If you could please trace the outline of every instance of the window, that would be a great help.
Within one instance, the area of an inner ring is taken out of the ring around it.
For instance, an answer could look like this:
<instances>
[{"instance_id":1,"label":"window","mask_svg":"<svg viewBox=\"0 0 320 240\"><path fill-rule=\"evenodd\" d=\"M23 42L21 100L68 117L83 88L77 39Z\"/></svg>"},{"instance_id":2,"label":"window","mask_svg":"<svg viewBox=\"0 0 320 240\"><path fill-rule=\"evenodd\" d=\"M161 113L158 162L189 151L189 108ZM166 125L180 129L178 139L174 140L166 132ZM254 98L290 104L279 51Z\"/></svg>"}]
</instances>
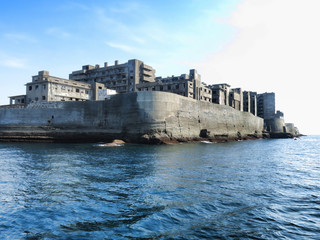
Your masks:
<instances>
[{"instance_id":1,"label":"window","mask_svg":"<svg viewBox=\"0 0 320 240\"><path fill-rule=\"evenodd\" d=\"M36 84L35 89L38 89L39 86L37 85Z\"/></svg>"},{"instance_id":2,"label":"window","mask_svg":"<svg viewBox=\"0 0 320 240\"><path fill-rule=\"evenodd\" d=\"M46 89L46 85L44 83L43 88L44 89Z\"/></svg>"},{"instance_id":3,"label":"window","mask_svg":"<svg viewBox=\"0 0 320 240\"><path fill-rule=\"evenodd\" d=\"M78 89L76 89L76 92L79 93L81 91Z\"/></svg>"},{"instance_id":4,"label":"window","mask_svg":"<svg viewBox=\"0 0 320 240\"><path fill-rule=\"evenodd\" d=\"M42 96L42 100L46 100L46 97L44 96Z\"/></svg>"},{"instance_id":5,"label":"window","mask_svg":"<svg viewBox=\"0 0 320 240\"><path fill-rule=\"evenodd\" d=\"M32 89L32 86L29 86L29 91L33 90Z\"/></svg>"}]
</instances>

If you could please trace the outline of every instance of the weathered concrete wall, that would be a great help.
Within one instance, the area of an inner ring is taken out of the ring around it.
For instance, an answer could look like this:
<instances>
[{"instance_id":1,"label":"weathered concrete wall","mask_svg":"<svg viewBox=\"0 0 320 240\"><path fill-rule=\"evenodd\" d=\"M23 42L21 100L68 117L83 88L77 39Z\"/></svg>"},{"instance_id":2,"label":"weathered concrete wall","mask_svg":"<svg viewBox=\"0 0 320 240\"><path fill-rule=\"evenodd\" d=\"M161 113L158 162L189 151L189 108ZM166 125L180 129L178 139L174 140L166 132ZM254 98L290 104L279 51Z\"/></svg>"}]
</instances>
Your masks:
<instances>
[{"instance_id":1,"label":"weathered concrete wall","mask_svg":"<svg viewBox=\"0 0 320 240\"><path fill-rule=\"evenodd\" d=\"M285 123L283 118L272 118L274 119L269 119L265 120L265 123L267 127L267 130L274 133L281 133L285 132Z\"/></svg>"},{"instance_id":2,"label":"weathered concrete wall","mask_svg":"<svg viewBox=\"0 0 320 240\"><path fill-rule=\"evenodd\" d=\"M0 109L0 140L28 140L32 141L39 140L62 141L106 141L118 138L134 142L158 142L164 140L181 140L185 141L202 137L210 139L229 139L244 138L252 136L260 137L263 129L263 119L254 116L250 113L237 111L228 106L202 102L170 93L162 92L139 92L116 95L105 101L69 102L55 102L31 105L24 109Z\"/></svg>"}]
</instances>

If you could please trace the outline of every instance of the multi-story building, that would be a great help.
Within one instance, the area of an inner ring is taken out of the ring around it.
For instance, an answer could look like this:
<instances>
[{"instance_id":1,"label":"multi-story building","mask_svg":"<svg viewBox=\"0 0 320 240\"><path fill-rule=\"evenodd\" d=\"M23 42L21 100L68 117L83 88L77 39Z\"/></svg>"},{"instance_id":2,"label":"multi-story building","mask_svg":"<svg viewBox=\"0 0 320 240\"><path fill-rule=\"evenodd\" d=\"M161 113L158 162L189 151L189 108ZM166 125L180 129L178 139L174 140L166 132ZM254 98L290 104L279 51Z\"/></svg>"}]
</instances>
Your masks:
<instances>
[{"instance_id":1,"label":"multi-story building","mask_svg":"<svg viewBox=\"0 0 320 240\"><path fill-rule=\"evenodd\" d=\"M238 88L230 89L230 85L223 83L225 84L218 84L210 85L209 87L212 91L212 102L218 104L230 106L240 111L243 111L243 94L241 88Z\"/></svg>"},{"instance_id":2,"label":"multi-story building","mask_svg":"<svg viewBox=\"0 0 320 240\"><path fill-rule=\"evenodd\" d=\"M120 65L116 59L114 66L108 66L107 62L104 63L104 67L100 67L98 64L94 66L90 65L86 65L82 67L82 70L74 71L69 75L69 79L72 80L89 83L91 84L95 82L102 83L109 89L114 89L119 93L132 92L137 91L136 85L138 84L155 81L155 71L152 67L145 64L141 61L134 59Z\"/></svg>"},{"instance_id":3,"label":"multi-story building","mask_svg":"<svg viewBox=\"0 0 320 240\"><path fill-rule=\"evenodd\" d=\"M76 101L99 100L103 100L109 96L115 94L115 90L110 90L105 88L104 84L98 83L91 84L50 76L48 71L40 71L38 74L32 77L32 82L26 83L26 95L14 96L10 97L10 104L26 104L38 102L49 101Z\"/></svg>"},{"instance_id":4,"label":"multi-story building","mask_svg":"<svg viewBox=\"0 0 320 240\"><path fill-rule=\"evenodd\" d=\"M117 60L113 66L109 66L105 62L104 67L87 65L83 66L82 70L74 71L69 75L70 79L66 79L50 76L48 71L40 71L38 75L32 77L32 82L26 83L26 95L22 95L10 97L10 104L23 105L36 102L47 101L74 101L103 100L116 93L122 93L140 91L162 91L175 93L192 99L230 106L237 110L250 112L254 115L267 119L279 118L280 113L275 116L275 97L274 93L269 93L257 94L256 92L242 91L240 87L231 89L229 84L216 84L208 86L201 82L201 76L195 69L191 69L188 74L183 74L164 78L160 77L155 78L155 70L141 61L134 59L120 65Z\"/></svg>"},{"instance_id":5,"label":"multi-story building","mask_svg":"<svg viewBox=\"0 0 320 240\"><path fill-rule=\"evenodd\" d=\"M258 94L257 99L258 103L257 108L257 115L262 118L267 119L273 119L275 115L275 95L272 91L272 93L268 93Z\"/></svg>"},{"instance_id":6,"label":"multi-story building","mask_svg":"<svg viewBox=\"0 0 320 240\"><path fill-rule=\"evenodd\" d=\"M242 111L243 111L243 98L242 89L240 88L233 88L235 89L231 89L229 93L229 106L230 106L237 110Z\"/></svg>"},{"instance_id":7,"label":"multi-story building","mask_svg":"<svg viewBox=\"0 0 320 240\"><path fill-rule=\"evenodd\" d=\"M202 101L212 102L212 95L211 90L205 84L201 82L201 75L199 75L195 69L191 69L189 74L182 74L179 76L174 76L165 78L157 77L154 82L146 82L136 85L138 91L162 91L175 93L180 95Z\"/></svg>"},{"instance_id":8,"label":"multi-story building","mask_svg":"<svg viewBox=\"0 0 320 240\"><path fill-rule=\"evenodd\" d=\"M243 92L243 111L252 113L253 115L257 116L257 94L256 92L244 91Z\"/></svg>"},{"instance_id":9,"label":"multi-story building","mask_svg":"<svg viewBox=\"0 0 320 240\"><path fill-rule=\"evenodd\" d=\"M232 89L231 90L230 85L223 83L225 84L215 84L208 86L212 91L212 102L217 104L230 106L240 111L244 111L249 112L256 116L257 116L257 93L255 92L246 91L242 91L241 88L236 88Z\"/></svg>"},{"instance_id":10,"label":"multi-story building","mask_svg":"<svg viewBox=\"0 0 320 240\"><path fill-rule=\"evenodd\" d=\"M226 84L213 84L215 85L210 85L209 87L212 91L212 102L218 104L225 105L229 105L229 99L230 85Z\"/></svg>"}]
</instances>

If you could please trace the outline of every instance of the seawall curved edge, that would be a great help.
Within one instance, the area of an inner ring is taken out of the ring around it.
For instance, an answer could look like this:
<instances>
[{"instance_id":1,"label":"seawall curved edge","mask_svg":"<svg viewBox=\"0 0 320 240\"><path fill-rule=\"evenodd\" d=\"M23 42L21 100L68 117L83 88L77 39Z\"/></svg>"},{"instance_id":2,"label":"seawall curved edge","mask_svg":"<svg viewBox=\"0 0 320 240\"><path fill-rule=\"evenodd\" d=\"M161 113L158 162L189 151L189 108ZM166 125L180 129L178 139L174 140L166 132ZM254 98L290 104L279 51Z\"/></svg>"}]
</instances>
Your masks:
<instances>
[{"instance_id":1,"label":"seawall curved edge","mask_svg":"<svg viewBox=\"0 0 320 240\"><path fill-rule=\"evenodd\" d=\"M111 141L117 137L128 142L159 143L167 141L187 141L205 139L211 140L226 139L235 139L253 137L262 137L263 119L256 117L249 113L237 111L230 107L209 103L201 102L171 93L161 92L140 92L115 95L111 99L104 101L72 102L49 102L21 109L0 109L0 141L63 141L74 142Z\"/></svg>"}]
</instances>

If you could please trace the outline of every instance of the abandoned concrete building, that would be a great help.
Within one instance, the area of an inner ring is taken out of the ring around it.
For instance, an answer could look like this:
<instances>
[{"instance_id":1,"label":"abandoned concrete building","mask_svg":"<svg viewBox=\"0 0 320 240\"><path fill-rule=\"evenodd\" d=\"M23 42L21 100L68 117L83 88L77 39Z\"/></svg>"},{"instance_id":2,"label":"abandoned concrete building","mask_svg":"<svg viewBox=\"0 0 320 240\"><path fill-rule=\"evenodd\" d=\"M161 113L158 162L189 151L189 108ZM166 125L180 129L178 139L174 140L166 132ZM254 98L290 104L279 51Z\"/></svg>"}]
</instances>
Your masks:
<instances>
[{"instance_id":1,"label":"abandoned concrete building","mask_svg":"<svg viewBox=\"0 0 320 240\"><path fill-rule=\"evenodd\" d=\"M257 99L258 103L257 108L257 115L262 118L266 119L270 119L274 118L275 114L275 94L273 93L264 93L262 94L258 94Z\"/></svg>"},{"instance_id":2,"label":"abandoned concrete building","mask_svg":"<svg viewBox=\"0 0 320 240\"><path fill-rule=\"evenodd\" d=\"M26 95L10 96L10 105L16 104L25 105L32 103L46 101L88 101L103 100L114 94L119 93L142 91L161 91L170 92L201 101L230 106L235 109L241 111L249 112L256 116L266 119L275 117L275 98L274 93L269 93L257 94L256 92L244 91L240 88L232 88L227 83L221 84L207 85L201 81L201 76L195 69L191 69L188 74L181 74L180 76L162 77L155 77L155 70L150 66L139 60L134 59L120 65L116 60L114 65L108 66L107 61L102 68L98 64L94 66L90 65L83 66L82 70L74 71L69 75L69 79L66 79L50 76L48 71L40 71L37 75L32 77L32 82L26 83Z\"/></svg>"},{"instance_id":3,"label":"abandoned concrete building","mask_svg":"<svg viewBox=\"0 0 320 240\"><path fill-rule=\"evenodd\" d=\"M234 88L236 89L231 89L229 93L229 106L230 106L237 110L242 111L243 111L243 98L242 89L240 88Z\"/></svg>"},{"instance_id":4,"label":"abandoned concrete building","mask_svg":"<svg viewBox=\"0 0 320 240\"><path fill-rule=\"evenodd\" d=\"M254 92L242 91L242 89L240 88L236 88L232 89L231 90L230 85L223 83L225 84L216 84L208 86L212 91L212 102L218 104L230 106L240 111L250 112L251 113L256 116L257 114L257 100L256 93Z\"/></svg>"},{"instance_id":5,"label":"abandoned concrete building","mask_svg":"<svg viewBox=\"0 0 320 240\"><path fill-rule=\"evenodd\" d=\"M139 60L134 59L120 65L117 60L116 60L114 65L110 66L105 62L103 67L97 64L95 66L89 65L82 66L82 70L74 71L69 75L69 79L76 81L89 83L91 84L96 82L99 83L103 83L106 87L106 88L115 90L119 93L133 92L137 91L136 85L142 83L155 81L155 71L152 67L145 64Z\"/></svg>"},{"instance_id":6,"label":"abandoned concrete building","mask_svg":"<svg viewBox=\"0 0 320 240\"><path fill-rule=\"evenodd\" d=\"M254 115L257 116L257 94L256 92L244 91L243 92L243 111L250 112Z\"/></svg>"},{"instance_id":7,"label":"abandoned concrete building","mask_svg":"<svg viewBox=\"0 0 320 240\"><path fill-rule=\"evenodd\" d=\"M276 111L275 102L275 93L271 92L272 93L267 93L257 94L258 104L257 108L258 116L264 119L264 126L265 130L271 133L276 136L283 134L299 135L299 130L295 127L293 123L285 123L284 116L283 112L279 111L280 110Z\"/></svg>"},{"instance_id":8,"label":"abandoned concrete building","mask_svg":"<svg viewBox=\"0 0 320 240\"><path fill-rule=\"evenodd\" d=\"M179 76L173 76L165 78L157 77L154 82L145 82L137 85L137 91L162 91L175 93L180 95L202 101L212 102L212 96L211 91L205 84L201 82L201 75L197 73L196 69L190 69L189 74L182 74Z\"/></svg>"},{"instance_id":9,"label":"abandoned concrete building","mask_svg":"<svg viewBox=\"0 0 320 240\"><path fill-rule=\"evenodd\" d=\"M40 71L37 75L32 77L32 82L26 83L26 95L14 96L10 97L10 105L15 104L26 104L44 101L76 101L99 100L103 100L109 96L116 93L114 90L106 89L104 84L98 83L91 84L50 76L48 71Z\"/></svg>"},{"instance_id":10,"label":"abandoned concrete building","mask_svg":"<svg viewBox=\"0 0 320 240\"><path fill-rule=\"evenodd\" d=\"M38 75L32 76L32 81L26 84L26 94L10 97L10 105L0 106L2 108L37 108L47 104L46 102L73 101L103 101L107 99L112 95L132 92L145 91L160 91L169 92L210 104L216 104L229 106L239 111L247 112L264 119L264 128L270 135L270 137L282 137L295 136L299 134L298 129L291 123L285 123L283 113L279 111L275 111L275 93L267 93L257 94L256 92L244 91L240 88L232 88L227 83L207 85L201 81L201 76L195 69L191 69L188 74L181 74L180 76L162 77L155 77L155 70L150 66L139 60L133 59L121 64L117 61L110 67L106 61L103 67L88 65L83 66L81 70L74 71L70 74L68 79L51 76L48 71L39 71ZM216 109L227 109L224 107L219 107Z\"/></svg>"},{"instance_id":11,"label":"abandoned concrete building","mask_svg":"<svg viewBox=\"0 0 320 240\"><path fill-rule=\"evenodd\" d=\"M207 86L212 90L212 102L218 104L225 105L229 105L229 94L230 88L231 86L227 84L213 84L215 85L211 85Z\"/></svg>"}]
</instances>

